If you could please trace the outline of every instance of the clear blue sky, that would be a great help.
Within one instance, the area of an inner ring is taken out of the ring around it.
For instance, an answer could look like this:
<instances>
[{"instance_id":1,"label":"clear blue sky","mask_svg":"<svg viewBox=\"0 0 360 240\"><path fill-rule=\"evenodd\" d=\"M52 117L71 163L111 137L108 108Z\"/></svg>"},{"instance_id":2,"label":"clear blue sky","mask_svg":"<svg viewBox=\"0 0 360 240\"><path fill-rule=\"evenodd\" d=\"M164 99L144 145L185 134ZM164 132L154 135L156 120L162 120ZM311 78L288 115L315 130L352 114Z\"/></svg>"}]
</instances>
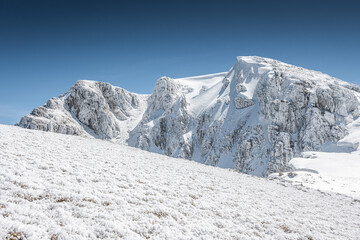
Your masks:
<instances>
[{"instance_id":1,"label":"clear blue sky","mask_svg":"<svg viewBox=\"0 0 360 240\"><path fill-rule=\"evenodd\" d=\"M157 78L165 75L171 77L181 77L226 71L234 64L236 55L254 55L272 58L303 67L320 71L349 82L360 84L360 6L358 1L324 1L320 0L304 1L225 1L108 1L75 1L62 0L40 1L0 0L0 124L13 124L34 108L45 103L47 99L57 96L65 92L79 79L89 79L109 82L114 85L139 93L151 93Z\"/></svg>"}]
</instances>

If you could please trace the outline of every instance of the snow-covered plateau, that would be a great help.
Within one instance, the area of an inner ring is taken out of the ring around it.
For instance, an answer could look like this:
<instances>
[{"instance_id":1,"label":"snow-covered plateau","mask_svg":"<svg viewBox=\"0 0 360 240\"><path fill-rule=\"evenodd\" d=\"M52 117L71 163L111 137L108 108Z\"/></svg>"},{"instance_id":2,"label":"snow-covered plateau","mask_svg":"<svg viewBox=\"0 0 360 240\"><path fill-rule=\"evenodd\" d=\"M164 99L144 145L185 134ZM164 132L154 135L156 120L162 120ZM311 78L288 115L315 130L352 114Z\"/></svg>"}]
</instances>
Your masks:
<instances>
[{"instance_id":1,"label":"snow-covered plateau","mask_svg":"<svg viewBox=\"0 0 360 240\"><path fill-rule=\"evenodd\" d=\"M360 235L360 200L352 197L336 193L324 192L272 178L261 178L240 173L234 170L210 166L178 158L174 158L103 140L25 129L13 126L0 125L0 239L104 239L292 239L303 240L318 239L357 240ZM339 154L346 154L352 140L344 138L344 144L338 144ZM317 158L312 158L313 152L306 160L315 159L324 171L330 172L321 161L323 154L314 152ZM308 168L307 162L300 163L299 158L293 158L294 164L302 168ZM79 123L74 121L71 129L75 130Z\"/></svg>"}]
</instances>

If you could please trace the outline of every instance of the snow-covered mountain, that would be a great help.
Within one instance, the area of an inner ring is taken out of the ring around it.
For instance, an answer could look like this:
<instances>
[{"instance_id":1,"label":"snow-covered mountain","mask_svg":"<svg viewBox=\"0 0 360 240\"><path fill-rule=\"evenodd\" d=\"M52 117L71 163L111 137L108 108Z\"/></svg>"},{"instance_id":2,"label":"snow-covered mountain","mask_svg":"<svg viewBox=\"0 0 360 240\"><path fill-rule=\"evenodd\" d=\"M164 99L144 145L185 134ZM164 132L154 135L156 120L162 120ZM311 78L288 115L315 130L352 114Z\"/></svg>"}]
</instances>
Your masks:
<instances>
[{"instance_id":1,"label":"snow-covered mountain","mask_svg":"<svg viewBox=\"0 0 360 240\"><path fill-rule=\"evenodd\" d=\"M360 233L360 200L339 194L321 192L301 186L294 186L285 182L250 176L230 170L207 166L191 161L177 159L106 141L53 133L23 129L17 127L0 125L0 239L24 239L28 240L47 239L57 240L106 239L255 239L321 239L358 240Z\"/></svg>"},{"instance_id":2,"label":"snow-covered mountain","mask_svg":"<svg viewBox=\"0 0 360 240\"><path fill-rule=\"evenodd\" d=\"M48 101L45 106L37 108L29 115L22 118L19 125L23 127L76 135L93 136L127 143L132 146L153 152L162 153L170 156L190 159L211 165L236 169L242 172L260 176L266 176L274 172L287 171L291 169L289 162L293 157L302 157L302 152L321 150L324 145L337 142L348 134L348 125L360 116L359 102L360 98L360 87L339 80L322 73L305 69L270 59L258 57L238 57L236 63L228 72L180 79L172 79L164 76L157 81L154 91L150 96L131 93L106 83L80 81L64 95Z\"/></svg>"},{"instance_id":3,"label":"snow-covered mountain","mask_svg":"<svg viewBox=\"0 0 360 240\"><path fill-rule=\"evenodd\" d=\"M146 108L146 100L148 96L144 95L131 93L121 88L112 86L108 83L80 80L65 94L47 101L45 105L35 109L31 113L20 120L19 126L26 128L67 134L76 135L106 139L113 139L120 142L125 142L128 137L128 133L136 126Z\"/></svg>"}]
</instances>

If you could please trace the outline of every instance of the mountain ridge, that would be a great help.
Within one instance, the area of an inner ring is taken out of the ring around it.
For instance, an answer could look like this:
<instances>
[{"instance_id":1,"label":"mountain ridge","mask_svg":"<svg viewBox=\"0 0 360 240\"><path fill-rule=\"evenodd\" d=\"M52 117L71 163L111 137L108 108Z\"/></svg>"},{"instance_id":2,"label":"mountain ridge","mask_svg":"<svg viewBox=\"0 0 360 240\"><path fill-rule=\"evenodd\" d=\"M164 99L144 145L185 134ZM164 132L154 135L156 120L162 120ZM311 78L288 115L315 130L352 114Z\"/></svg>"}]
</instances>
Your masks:
<instances>
[{"instance_id":1,"label":"mountain ridge","mask_svg":"<svg viewBox=\"0 0 360 240\"><path fill-rule=\"evenodd\" d=\"M106 139L123 143L146 150L171 156L185 158L211 165L234 168L242 172L260 176L266 176L274 172L287 171L291 169L289 162L293 157L301 156L302 151L319 150L323 144L338 141L348 134L346 126L359 117L360 87L329 76L320 72L309 70L272 59L253 56L238 57L234 65L228 72L176 79L165 77L158 78L152 95L139 95L111 85L107 83L79 81L65 95L49 100L46 105L37 109L20 120L19 126L29 128ZM63 114L49 113L60 110Z\"/></svg>"}]
</instances>

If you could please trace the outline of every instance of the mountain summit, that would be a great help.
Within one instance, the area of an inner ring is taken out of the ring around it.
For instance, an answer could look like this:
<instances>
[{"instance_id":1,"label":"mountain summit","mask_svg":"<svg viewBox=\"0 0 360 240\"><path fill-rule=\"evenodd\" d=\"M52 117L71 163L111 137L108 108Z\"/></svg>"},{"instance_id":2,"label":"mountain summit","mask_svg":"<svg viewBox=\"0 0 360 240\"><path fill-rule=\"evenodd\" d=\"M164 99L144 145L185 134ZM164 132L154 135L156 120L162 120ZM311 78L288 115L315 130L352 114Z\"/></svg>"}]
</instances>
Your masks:
<instances>
[{"instance_id":1,"label":"mountain summit","mask_svg":"<svg viewBox=\"0 0 360 240\"><path fill-rule=\"evenodd\" d=\"M120 142L149 151L193 160L215 166L234 168L242 172L264 177L271 173L290 170L289 162L293 157L300 156L303 151L318 150L326 143L339 141L348 134L348 125L360 116L360 87L342 81L322 73L287 64L271 59L253 56L237 57L236 63L228 72L178 79L163 77L157 80L155 88L151 95L139 95L111 85L107 83L88 81L79 81L65 94L49 100L45 105L33 110L31 114L24 116L18 125L25 128L36 129L61 133L100 138Z\"/></svg>"}]
</instances>

